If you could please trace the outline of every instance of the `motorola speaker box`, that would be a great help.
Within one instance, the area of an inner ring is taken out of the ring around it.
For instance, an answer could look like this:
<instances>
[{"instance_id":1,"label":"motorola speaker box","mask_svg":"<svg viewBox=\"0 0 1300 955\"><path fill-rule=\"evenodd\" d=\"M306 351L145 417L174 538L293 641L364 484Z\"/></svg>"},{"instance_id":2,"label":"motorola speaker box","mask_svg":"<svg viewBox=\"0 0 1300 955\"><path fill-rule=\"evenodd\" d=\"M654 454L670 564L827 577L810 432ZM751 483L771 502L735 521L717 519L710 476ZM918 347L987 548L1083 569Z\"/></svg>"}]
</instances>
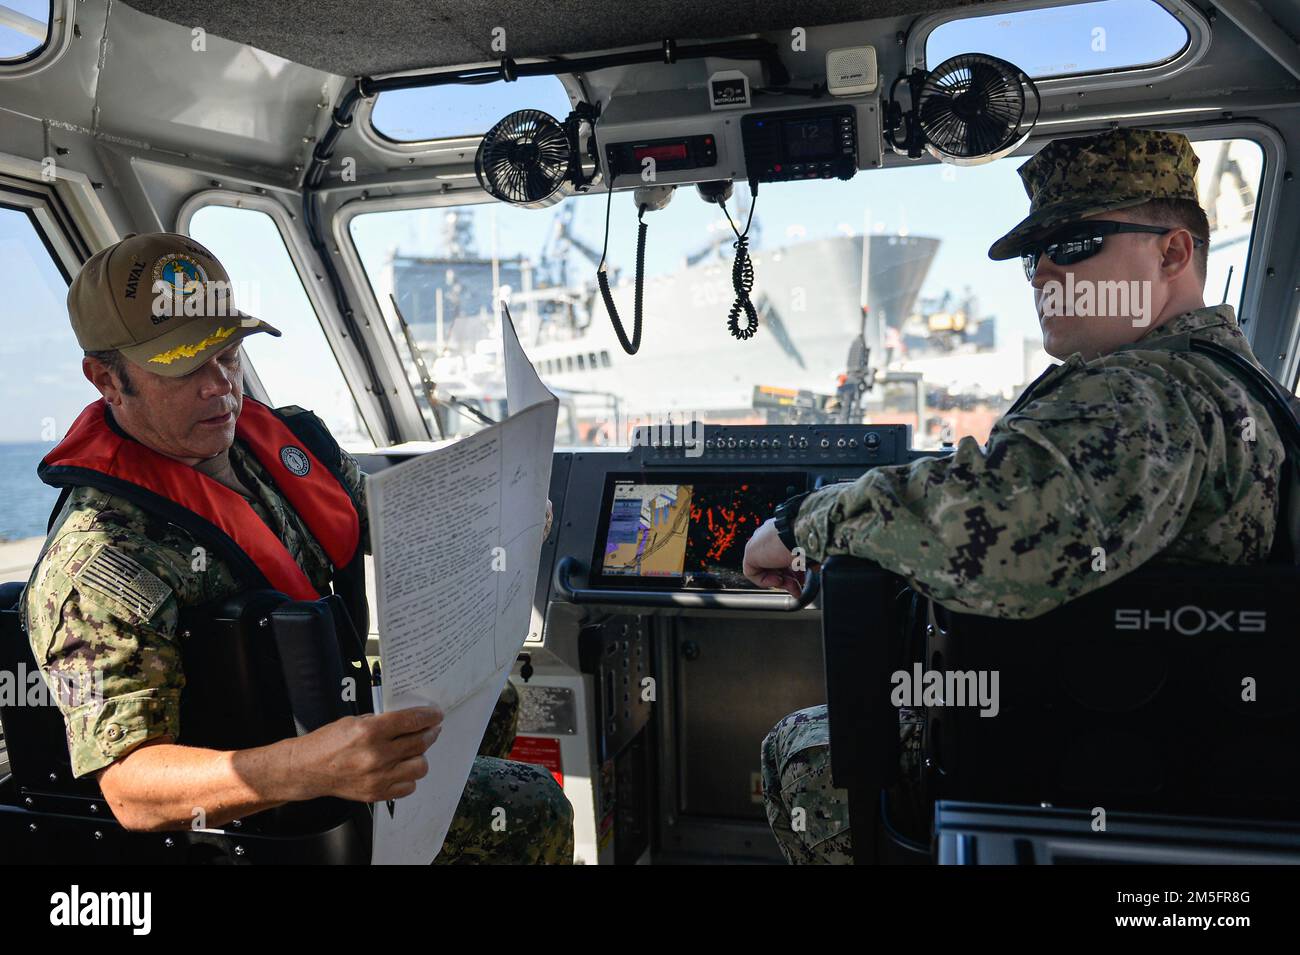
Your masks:
<instances>
[{"instance_id":1,"label":"motorola speaker box","mask_svg":"<svg viewBox=\"0 0 1300 955\"><path fill-rule=\"evenodd\" d=\"M737 70L723 70L712 74L709 80L710 102L712 110L747 108L751 104L749 77L744 72Z\"/></svg>"}]
</instances>

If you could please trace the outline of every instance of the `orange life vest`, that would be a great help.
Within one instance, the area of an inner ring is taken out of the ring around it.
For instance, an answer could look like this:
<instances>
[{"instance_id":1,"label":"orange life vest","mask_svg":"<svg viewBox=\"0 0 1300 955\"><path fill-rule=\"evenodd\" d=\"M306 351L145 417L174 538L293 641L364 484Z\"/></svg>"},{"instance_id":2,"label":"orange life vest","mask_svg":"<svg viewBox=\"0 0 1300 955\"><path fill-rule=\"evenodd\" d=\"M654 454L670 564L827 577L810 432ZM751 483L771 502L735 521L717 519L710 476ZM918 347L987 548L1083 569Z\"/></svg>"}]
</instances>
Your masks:
<instances>
[{"instance_id":1,"label":"orange life vest","mask_svg":"<svg viewBox=\"0 0 1300 955\"><path fill-rule=\"evenodd\" d=\"M91 486L116 494L195 534L199 540L215 544L218 552L234 563L250 585L267 585L296 600L315 600L322 596L279 538L242 496L192 467L154 451L123 433L113 422L103 399L91 403L79 416L61 442L44 458L37 471L43 482L58 487ZM285 499L305 523L336 569L349 566L357 554L360 541L358 511L335 466L327 466L280 414L246 396L236 426L236 436L254 455Z\"/></svg>"}]
</instances>

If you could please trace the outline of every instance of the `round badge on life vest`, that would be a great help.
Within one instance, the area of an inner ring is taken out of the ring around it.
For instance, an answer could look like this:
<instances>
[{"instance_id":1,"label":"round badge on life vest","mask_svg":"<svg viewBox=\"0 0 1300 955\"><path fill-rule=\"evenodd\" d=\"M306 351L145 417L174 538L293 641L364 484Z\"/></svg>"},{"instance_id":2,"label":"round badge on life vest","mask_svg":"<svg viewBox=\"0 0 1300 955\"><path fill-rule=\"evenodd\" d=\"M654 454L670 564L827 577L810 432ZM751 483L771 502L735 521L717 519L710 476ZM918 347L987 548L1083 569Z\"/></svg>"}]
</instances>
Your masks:
<instances>
[{"instance_id":1,"label":"round badge on life vest","mask_svg":"<svg viewBox=\"0 0 1300 955\"><path fill-rule=\"evenodd\" d=\"M280 455L282 462L287 469L296 476L303 477L309 473L311 465L309 459L303 450L294 446L286 446L281 449Z\"/></svg>"}]
</instances>

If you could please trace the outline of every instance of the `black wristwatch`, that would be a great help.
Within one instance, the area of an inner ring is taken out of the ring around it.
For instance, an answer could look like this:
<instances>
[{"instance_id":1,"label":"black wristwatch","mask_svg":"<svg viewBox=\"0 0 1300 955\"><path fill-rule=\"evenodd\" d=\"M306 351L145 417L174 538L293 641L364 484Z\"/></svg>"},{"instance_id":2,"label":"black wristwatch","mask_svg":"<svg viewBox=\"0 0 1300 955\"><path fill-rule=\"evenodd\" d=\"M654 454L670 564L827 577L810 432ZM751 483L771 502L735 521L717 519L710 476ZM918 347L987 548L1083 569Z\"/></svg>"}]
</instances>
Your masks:
<instances>
[{"instance_id":1,"label":"black wristwatch","mask_svg":"<svg viewBox=\"0 0 1300 955\"><path fill-rule=\"evenodd\" d=\"M773 518L775 528L781 541L787 549L792 551L796 548L797 544L794 532L794 523L803 500L813 492L804 492L788 499L776 507Z\"/></svg>"}]
</instances>

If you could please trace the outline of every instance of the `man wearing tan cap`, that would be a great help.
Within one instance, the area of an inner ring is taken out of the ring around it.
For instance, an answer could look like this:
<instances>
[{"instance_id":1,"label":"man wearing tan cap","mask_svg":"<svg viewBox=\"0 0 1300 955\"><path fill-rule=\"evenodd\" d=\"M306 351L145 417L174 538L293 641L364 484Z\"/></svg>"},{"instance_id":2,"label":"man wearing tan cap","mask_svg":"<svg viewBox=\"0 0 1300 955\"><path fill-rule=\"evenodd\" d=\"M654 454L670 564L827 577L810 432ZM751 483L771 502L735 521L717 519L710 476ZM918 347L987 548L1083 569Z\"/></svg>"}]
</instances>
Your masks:
<instances>
[{"instance_id":1,"label":"man wearing tan cap","mask_svg":"<svg viewBox=\"0 0 1300 955\"><path fill-rule=\"evenodd\" d=\"M38 469L43 481L64 489L47 543L26 590L25 613L33 652L64 713L73 774L95 776L116 817L127 829L188 829L199 806L209 828L280 805L324 796L377 804L409 794L428 769L423 754L438 736L443 714L434 707L414 707L377 716L345 717L300 737L234 753L179 744L185 632L178 624L187 610L249 590L271 588L303 601L339 592L355 619L368 619L364 601L364 555L368 548L364 480L355 460L339 448L317 417L299 408L271 409L243 395L241 339L279 330L236 309L230 277L207 249L183 235L165 233L130 236L90 258L72 284L67 301L87 377L100 393ZM438 862L572 862L572 809L549 773L487 754L477 759ZM509 751L514 727L488 727L498 757ZM510 725L514 715L507 695L493 720ZM493 825L503 807L511 824Z\"/></svg>"},{"instance_id":2,"label":"man wearing tan cap","mask_svg":"<svg viewBox=\"0 0 1300 955\"><path fill-rule=\"evenodd\" d=\"M1262 562L1292 542L1278 530L1279 481L1285 449L1269 410L1244 384L1258 366L1229 306L1204 306L1208 225L1197 200L1195 154L1185 136L1161 131L1121 129L1098 135L1052 141L1018 170L1031 201L1030 214L990 248L991 259L1022 257L1049 353L1063 361L1035 380L993 428L986 446L963 437L952 455L871 470L856 482L828 487L784 503L750 540L745 554L745 573L760 586L784 586L797 593L802 575L792 570L792 550L816 563L833 554L859 555L907 578L916 589L951 610L995 617L1033 618L1110 582L1155 558L1221 564ZM831 786L827 717L824 705L783 718L761 744L766 813L782 850L791 862L851 861L846 793ZM910 710L901 711L905 778L919 767L920 725ZM1231 354L1216 356L1193 349L1206 342ZM1234 371L1234 356L1248 366Z\"/></svg>"}]
</instances>

